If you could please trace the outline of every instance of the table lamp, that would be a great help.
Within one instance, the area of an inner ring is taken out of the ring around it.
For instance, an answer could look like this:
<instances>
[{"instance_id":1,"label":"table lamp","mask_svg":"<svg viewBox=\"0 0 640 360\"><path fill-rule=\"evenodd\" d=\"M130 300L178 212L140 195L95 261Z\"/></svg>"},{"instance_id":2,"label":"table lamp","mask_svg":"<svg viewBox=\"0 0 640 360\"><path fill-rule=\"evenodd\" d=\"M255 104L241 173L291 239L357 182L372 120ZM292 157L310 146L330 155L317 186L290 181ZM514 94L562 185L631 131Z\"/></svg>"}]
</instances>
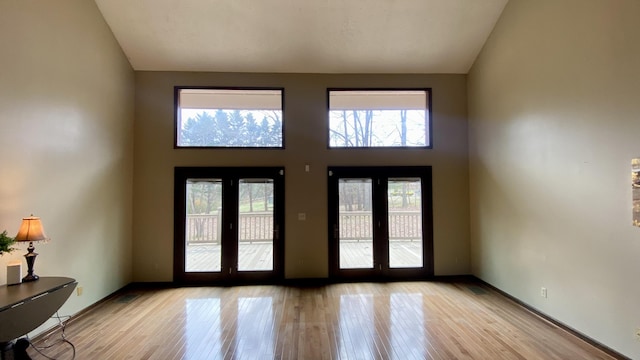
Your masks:
<instances>
[{"instance_id":1,"label":"table lamp","mask_svg":"<svg viewBox=\"0 0 640 360\"><path fill-rule=\"evenodd\" d=\"M29 242L28 253L24 255L28 266L28 274L21 280L24 282L34 281L39 279L39 276L34 274L33 271L35 260L38 254L34 252L33 242L46 241L50 240L46 236L41 222L39 217L36 217L32 215L23 219L18 233L15 237L15 242Z\"/></svg>"}]
</instances>

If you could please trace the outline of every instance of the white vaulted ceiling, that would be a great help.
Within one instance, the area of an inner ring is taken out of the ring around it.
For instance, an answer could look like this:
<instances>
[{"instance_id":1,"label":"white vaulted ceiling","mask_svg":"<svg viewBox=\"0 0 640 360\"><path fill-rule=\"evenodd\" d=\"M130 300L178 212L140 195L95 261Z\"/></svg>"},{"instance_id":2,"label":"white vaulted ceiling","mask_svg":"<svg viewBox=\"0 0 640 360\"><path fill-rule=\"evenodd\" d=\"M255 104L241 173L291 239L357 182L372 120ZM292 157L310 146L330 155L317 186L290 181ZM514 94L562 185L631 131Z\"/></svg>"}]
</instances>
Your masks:
<instances>
[{"instance_id":1,"label":"white vaulted ceiling","mask_svg":"<svg viewBox=\"0 0 640 360\"><path fill-rule=\"evenodd\" d=\"M178 71L324 73L467 73L494 26L508 0L95 0L104 17L135 70Z\"/></svg>"}]
</instances>

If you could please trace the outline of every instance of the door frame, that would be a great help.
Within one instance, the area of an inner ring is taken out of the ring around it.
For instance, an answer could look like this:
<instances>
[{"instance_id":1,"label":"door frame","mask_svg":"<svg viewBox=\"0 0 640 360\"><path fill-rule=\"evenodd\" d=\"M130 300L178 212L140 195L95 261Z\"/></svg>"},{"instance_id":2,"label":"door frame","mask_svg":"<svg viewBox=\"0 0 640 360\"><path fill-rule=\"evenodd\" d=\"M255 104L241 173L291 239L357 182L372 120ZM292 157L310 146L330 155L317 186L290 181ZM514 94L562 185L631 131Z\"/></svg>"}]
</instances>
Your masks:
<instances>
[{"instance_id":1,"label":"door frame","mask_svg":"<svg viewBox=\"0 0 640 360\"><path fill-rule=\"evenodd\" d=\"M174 283L183 284L211 283L222 284L257 283L263 284L282 282L284 275L284 167L174 167L174 269L173 273ZM223 179L222 216L222 224L233 224L232 229L224 227L221 241L229 242L232 246L222 246L222 268L220 272L185 272L185 254L186 180L199 178L203 179L216 178ZM237 189L238 179L245 178L270 178L274 180L273 210L274 224L273 255L273 271L237 271L238 252L237 246L238 240L238 202ZM228 188L230 179L235 181L235 196L225 196L234 190ZM229 264L235 260L236 264Z\"/></svg>"},{"instance_id":2,"label":"door frame","mask_svg":"<svg viewBox=\"0 0 640 360\"><path fill-rule=\"evenodd\" d=\"M433 231L432 190L432 166L330 166L327 173L328 179L328 230L329 252L329 275L332 280L354 280L361 281L426 279L434 276ZM373 228L374 264L373 269L339 269L339 233L337 229L339 212L338 179L341 178L373 178L372 201L374 223L380 221L380 226ZM387 214L387 185L389 178L416 177L421 178L422 210L423 268L389 268L388 237L388 220L386 216L381 216ZM377 180L383 180L380 184L376 184Z\"/></svg>"}]
</instances>

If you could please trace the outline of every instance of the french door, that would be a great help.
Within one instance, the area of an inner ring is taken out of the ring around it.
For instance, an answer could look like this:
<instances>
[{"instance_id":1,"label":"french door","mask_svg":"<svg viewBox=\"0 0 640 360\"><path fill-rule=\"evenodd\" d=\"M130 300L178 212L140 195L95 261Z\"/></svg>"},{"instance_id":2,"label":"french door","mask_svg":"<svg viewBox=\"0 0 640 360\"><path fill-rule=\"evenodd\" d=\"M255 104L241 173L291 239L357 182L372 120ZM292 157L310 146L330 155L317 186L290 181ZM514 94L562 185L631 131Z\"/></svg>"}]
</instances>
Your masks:
<instances>
[{"instance_id":1,"label":"french door","mask_svg":"<svg viewBox=\"0 0 640 360\"><path fill-rule=\"evenodd\" d=\"M333 278L378 279L397 278L404 279L429 277L433 275L433 265L431 167L330 167L328 170L330 273Z\"/></svg>"},{"instance_id":2,"label":"french door","mask_svg":"<svg viewBox=\"0 0 640 360\"><path fill-rule=\"evenodd\" d=\"M174 261L174 281L184 283L209 282L229 282L233 283L280 280L283 276L284 169L280 167L175 167Z\"/></svg>"}]
</instances>

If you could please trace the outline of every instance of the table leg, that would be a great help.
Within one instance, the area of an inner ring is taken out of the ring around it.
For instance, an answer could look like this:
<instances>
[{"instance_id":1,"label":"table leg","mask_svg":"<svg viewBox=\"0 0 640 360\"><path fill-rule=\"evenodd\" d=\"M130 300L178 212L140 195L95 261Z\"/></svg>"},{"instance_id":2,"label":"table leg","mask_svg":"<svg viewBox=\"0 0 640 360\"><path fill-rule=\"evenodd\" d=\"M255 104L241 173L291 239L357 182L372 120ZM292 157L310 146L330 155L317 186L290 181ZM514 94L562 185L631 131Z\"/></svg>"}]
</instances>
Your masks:
<instances>
[{"instance_id":1,"label":"table leg","mask_svg":"<svg viewBox=\"0 0 640 360\"><path fill-rule=\"evenodd\" d=\"M3 360L14 360L13 347L14 343L10 341L11 342L1 342L0 345L0 359Z\"/></svg>"},{"instance_id":2,"label":"table leg","mask_svg":"<svg viewBox=\"0 0 640 360\"><path fill-rule=\"evenodd\" d=\"M30 344L29 341L24 338L22 338L17 340L13 347L13 352L14 360L31 360L30 356L28 355L27 351L26 351Z\"/></svg>"}]
</instances>

